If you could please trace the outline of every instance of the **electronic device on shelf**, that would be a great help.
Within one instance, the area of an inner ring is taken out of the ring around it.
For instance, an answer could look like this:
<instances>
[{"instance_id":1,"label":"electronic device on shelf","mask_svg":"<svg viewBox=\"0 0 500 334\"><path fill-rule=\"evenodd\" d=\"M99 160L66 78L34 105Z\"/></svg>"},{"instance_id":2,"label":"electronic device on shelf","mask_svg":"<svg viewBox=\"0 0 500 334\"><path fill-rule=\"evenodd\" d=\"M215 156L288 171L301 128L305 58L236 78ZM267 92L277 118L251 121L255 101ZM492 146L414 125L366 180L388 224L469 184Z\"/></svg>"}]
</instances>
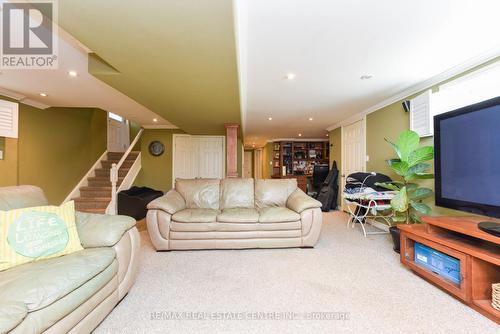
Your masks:
<instances>
[{"instance_id":1,"label":"electronic device on shelf","mask_svg":"<svg viewBox=\"0 0 500 334\"><path fill-rule=\"evenodd\" d=\"M498 237L500 237L500 225L499 223L491 222L481 222L478 224L478 228L485 232L489 233Z\"/></svg>"},{"instance_id":2,"label":"electronic device on shelf","mask_svg":"<svg viewBox=\"0 0 500 334\"><path fill-rule=\"evenodd\" d=\"M436 205L486 216L500 218L500 128L500 96L495 98L435 116L434 121L435 167L435 181ZM498 235L500 228L500 222L483 222L480 227L483 231L493 234Z\"/></svg>"}]
</instances>

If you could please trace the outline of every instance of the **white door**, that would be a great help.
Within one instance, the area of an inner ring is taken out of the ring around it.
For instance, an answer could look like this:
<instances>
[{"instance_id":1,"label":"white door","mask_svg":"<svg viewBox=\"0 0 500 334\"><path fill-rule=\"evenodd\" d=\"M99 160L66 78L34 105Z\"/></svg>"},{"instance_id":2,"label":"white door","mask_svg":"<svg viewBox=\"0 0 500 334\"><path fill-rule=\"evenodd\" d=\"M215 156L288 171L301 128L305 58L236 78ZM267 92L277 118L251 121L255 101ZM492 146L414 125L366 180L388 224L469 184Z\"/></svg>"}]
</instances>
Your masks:
<instances>
[{"instance_id":1,"label":"white door","mask_svg":"<svg viewBox=\"0 0 500 334\"><path fill-rule=\"evenodd\" d=\"M117 117L110 117L108 113L107 138L107 150L110 152L124 152L127 150L130 143L129 125L128 121L124 119L117 115Z\"/></svg>"},{"instance_id":2,"label":"white door","mask_svg":"<svg viewBox=\"0 0 500 334\"><path fill-rule=\"evenodd\" d=\"M198 172L196 177L205 178L224 178L224 165L225 161L224 152L224 138L219 136L193 136L192 140L195 141L198 148L198 159L197 163L198 167Z\"/></svg>"},{"instance_id":3,"label":"white door","mask_svg":"<svg viewBox=\"0 0 500 334\"><path fill-rule=\"evenodd\" d=\"M174 178L184 178L186 179L195 178L198 173L197 166L197 157L198 153L197 148L189 135L174 135L174 148L173 148L175 156L173 158L173 164Z\"/></svg>"},{"instance_id":4,"label":"white door","mask_svg":"<svg viewBox=\"0 0 500 334\"><path fill-rule=\"evenodd\" d=\"M357 172L362 172L366 171L366 150L365 127L365 119L356 122L342 127L342 159L341 182L342 191L344 189L346 178L349 174ZM344 201L342 197L342 207L344 210Z\"/></svg>"},{"instance_id":5,"label":"white door","mask_svg":"<svg viewBox=\"0 0 500 334\"><path fill-rule=\"evenodd\" d=\"M243 171L243 177L246 178L252 178L253 176L253 165L252 160L253 152L251 151L244 151Z\"/></svg>"},{"instance_id":6,"label":"white door","mask_svg":"<svg viewBox=\"0 0 500 334\"><path fill-rule=\"evenodd\" d=\"M223 178L225 171L225 138L222 136L202 136L180 135L173 135L173 157L172 186L175 186L175 178L184 178L188 179L197 178Z\"/></svg>"}]
</instances>

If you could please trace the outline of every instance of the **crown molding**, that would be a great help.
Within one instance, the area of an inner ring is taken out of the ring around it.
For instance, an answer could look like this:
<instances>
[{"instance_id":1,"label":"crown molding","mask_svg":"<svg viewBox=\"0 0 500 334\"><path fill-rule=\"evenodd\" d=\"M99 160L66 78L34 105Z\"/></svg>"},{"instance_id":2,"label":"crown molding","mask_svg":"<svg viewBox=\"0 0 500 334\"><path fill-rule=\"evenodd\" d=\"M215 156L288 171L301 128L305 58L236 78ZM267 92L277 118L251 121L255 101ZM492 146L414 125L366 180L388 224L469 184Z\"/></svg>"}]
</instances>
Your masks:
<instances>
[{"instance_id":1,"label":"crown molding","mask_svg":"<svg viewBox=\"0 0 500 334\"><path fill-rule=\"evenodd\" d=\"M52 106L30 99L23 99L18 102L20 102L27 105L40 109L46 109Z\"/></svg>"},{"instance_id":2,"label":"crown molding","mask_svg":"<svg viewBox=\"0 0 500 334\"><path fill-rule=\"evenodd\" d=\"M333 124L326 128L327 131L331 131L339 127L352 123L353 121L361 119L367 115L387 106L397 102L417 93L430 88L440 83L456 76L494 59L495 58L500 56L500 46L480 55L479 55L464 62L443 72L406 89L397 94L374 105L343 120Z\"/></svg>"},{"instance_id":3,"label":"crown molding","mask_svg":"<svg viewBox=\"0 0 500 334\"><path fill-rule=\"evenodd\" d=\"M2 95L13 99L19 101L27 97L23 95L7 89L5 88L0 87L0 95Z\"/></svg>"},{"instance_id":4,"label":"crown molding","mask_svg":"<svg viewBox=\"0 0 500 334\"><path fill-rule=\"evenodd\" d=\"M52 107L51 106L35 100L27 98L25 95L0 87L0 95L10 98L24 104L40 109L46 109L50 107Z\"/></svg>"}]
</instances>

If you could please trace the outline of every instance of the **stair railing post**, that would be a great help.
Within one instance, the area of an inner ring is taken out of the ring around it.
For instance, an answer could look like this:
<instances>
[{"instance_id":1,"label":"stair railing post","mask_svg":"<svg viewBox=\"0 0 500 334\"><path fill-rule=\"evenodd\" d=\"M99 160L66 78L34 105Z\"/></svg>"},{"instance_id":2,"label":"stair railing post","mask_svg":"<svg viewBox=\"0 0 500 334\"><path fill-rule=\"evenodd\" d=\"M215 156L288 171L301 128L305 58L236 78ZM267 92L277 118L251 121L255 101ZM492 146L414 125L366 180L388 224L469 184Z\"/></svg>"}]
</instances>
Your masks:
<instances>
[{"instance_id":1,"label":"stair railing post","mask_svg":"<svg viewBox=\"0 0 500 334\"><path fill-rule=\"evenodd\" d=\"M110 170L111 192L111 210L110 214L115 215L117 214L117 191L118 171L117 164L113 163Z\"/></svg>"}]
</instances>

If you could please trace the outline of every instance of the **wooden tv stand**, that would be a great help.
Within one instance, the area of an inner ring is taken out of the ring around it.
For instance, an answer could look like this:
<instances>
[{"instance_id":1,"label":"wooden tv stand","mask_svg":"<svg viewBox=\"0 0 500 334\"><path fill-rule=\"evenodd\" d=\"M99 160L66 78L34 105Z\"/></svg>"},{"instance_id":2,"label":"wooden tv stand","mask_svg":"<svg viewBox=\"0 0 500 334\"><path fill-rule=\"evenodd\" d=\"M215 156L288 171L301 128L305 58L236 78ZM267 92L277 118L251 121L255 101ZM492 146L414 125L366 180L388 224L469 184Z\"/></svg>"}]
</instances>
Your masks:
<instances>
[{"instance_id":1,"label":"wooden tv stand","mask_svg":"<svg viewBox=\"0 0 500 334\"><path fill-rule=\"evenodd\" d=\"M401 262L418 275L439 287L490 319L500 324L500 312L491 306L492 283L500 283L500 238L482 231L477 227L478 223L486 219L471 217L423 217L424 224L408 225L397 225L401 232ZM460 270L461 280L460 284L450 281L435 273L415 263L414 258L414 242L418 242L460 260Z\"/></svg>"}]
</instances>

